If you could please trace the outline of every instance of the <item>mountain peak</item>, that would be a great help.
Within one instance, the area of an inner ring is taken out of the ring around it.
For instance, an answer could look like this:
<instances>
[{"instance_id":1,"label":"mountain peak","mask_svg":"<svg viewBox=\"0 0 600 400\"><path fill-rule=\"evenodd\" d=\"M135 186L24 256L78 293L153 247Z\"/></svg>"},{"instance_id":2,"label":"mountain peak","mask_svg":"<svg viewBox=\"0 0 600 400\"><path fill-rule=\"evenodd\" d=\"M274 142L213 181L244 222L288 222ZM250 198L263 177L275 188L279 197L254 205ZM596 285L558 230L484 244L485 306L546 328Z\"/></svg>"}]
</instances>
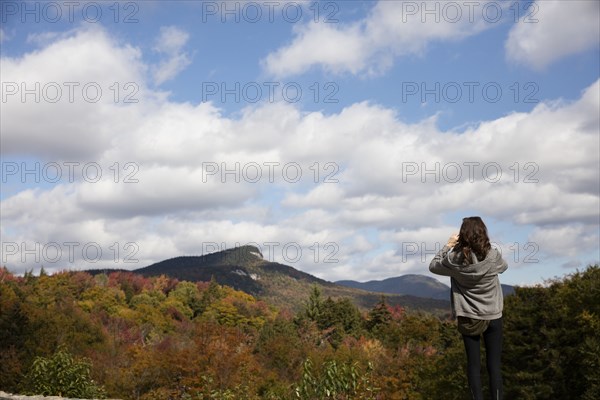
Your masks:
<instances>
[{"instance_id":1,"label":"mountain peak","mask_svg":"<svg viewBox=\"0 0 600 400\"><path fill-rule=\"evenodd\" d=\"M255 264L253 263L264 261L264 258L262 253L258 247L251 245L243 245L245 246L236 247L225 250L217 253L221 254L221 259L220 263L224 265L242 265Z\"/></svg>"},{"instance_id":2,"label":"mountain peak","mask_svg":"<svg viewBox=\"0 0 600 400\"><path fill-rule=\"evenodd\" d=\"M380 299L379 295L334 284L285 264L265 260L258 246L246 245L197 256L179 256L131 271L144 276L153 276L164 275L181 280L196 282L207 282L214 279L219 283L250 294L277 306L289 307L297 310L301 309L313 285L319 286L324 296L335 298L350 297L361 309L371 309ZM400 296L391 294L387 299L389 305L400 304L404 307L427 310L445 315L449 308L449 302L429 299L422 299L412 296ZM107 271L97 269L94 273L102 273Z\"/></svg>"}]
</instances>

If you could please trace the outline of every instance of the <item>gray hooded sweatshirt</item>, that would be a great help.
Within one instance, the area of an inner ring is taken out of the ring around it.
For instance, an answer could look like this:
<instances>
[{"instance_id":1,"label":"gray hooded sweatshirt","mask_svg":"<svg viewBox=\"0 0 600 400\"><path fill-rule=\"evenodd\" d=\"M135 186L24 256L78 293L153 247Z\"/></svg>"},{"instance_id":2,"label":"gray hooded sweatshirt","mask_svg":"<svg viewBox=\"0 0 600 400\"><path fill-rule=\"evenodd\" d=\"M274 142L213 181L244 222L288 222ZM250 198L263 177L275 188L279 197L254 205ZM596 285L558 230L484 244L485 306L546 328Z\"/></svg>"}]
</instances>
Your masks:
<instances>
[{"instance_id":1,"label":"gray hooded sweatshirt","mask_svg":"<svg viewBox=\"0 0 600 400\"><path fill-rule=\"evenodd\" d=\"M473 254L473 263L468 265L462 265L460 261L461 255L452 251L446 244L436 255L430 263L429 269L432 273L451 277L451 299L453 315L483 320L493 320L501 317L503 308L503 296L498 274L504 272L508 267L498 250L493 248L489 251L485 259L479 262Z\"/></svg>"}]
</instances>

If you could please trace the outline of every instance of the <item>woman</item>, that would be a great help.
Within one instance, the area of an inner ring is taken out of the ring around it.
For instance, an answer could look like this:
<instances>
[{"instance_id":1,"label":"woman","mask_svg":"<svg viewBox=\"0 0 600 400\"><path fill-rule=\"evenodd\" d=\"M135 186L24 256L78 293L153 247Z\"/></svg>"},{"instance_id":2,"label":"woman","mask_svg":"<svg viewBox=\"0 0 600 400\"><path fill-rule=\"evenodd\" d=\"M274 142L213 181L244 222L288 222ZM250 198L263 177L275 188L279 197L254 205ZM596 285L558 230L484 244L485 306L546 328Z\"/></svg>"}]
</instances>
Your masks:
<instances>
[{"instance_id":1,"label":"woman","mask_svg":"<svg viewBox=\"0 0 600 400\"><path fill-rule=\"evenodd\" d=\"M491 247L485 224L480 217L469 217L463 219L459 234L451 236L446 245L436 254L429 267L432 273L451 277L451 299L453 315L458 318L458 330L462 334L467 356L467 372L469 385L473 400L483 399L480 371L480 337L483 333L486 352L486 359L491 396L492 400L501 400L503 396L501 369L503 295L498 275L507 269L507 264L497 249Z\"/></svg>"}]
</instances>

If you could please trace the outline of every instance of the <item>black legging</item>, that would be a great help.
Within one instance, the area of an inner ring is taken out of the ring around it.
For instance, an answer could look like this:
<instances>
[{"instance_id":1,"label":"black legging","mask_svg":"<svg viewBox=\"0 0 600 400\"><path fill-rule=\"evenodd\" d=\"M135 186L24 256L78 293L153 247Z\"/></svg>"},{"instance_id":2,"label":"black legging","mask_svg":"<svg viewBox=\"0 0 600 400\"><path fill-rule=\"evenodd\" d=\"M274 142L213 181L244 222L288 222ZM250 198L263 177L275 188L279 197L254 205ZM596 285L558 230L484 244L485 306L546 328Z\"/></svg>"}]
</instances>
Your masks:
<instances>
[{"instance_id":1,"label":"black legging","mask_svg":"<svg viewBox=\"0 0 600 400\"><path fill-rule=\"evenodd\" d=\"M486 361L489 380L490 391L492 400L502 400L503 394L501 368L502 336L502 318L491 321L483 335L486 352ZM473 400L483 400L482 387L480 373L481 369L480 362L480 336L471 336L463 335L463 339L467 356L467 371L469 386Z\"/></svg>"}]
</instances>

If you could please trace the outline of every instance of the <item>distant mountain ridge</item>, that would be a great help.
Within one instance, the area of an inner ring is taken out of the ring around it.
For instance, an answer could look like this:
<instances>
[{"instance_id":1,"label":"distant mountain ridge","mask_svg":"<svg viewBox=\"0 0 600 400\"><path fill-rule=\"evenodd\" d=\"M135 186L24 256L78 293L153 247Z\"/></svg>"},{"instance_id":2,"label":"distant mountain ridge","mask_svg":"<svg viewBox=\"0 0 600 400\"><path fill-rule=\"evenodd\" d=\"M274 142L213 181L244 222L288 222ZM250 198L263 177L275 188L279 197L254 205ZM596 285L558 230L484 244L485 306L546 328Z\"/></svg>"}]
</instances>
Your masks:
<instances>
[{"instance_id":1,"label":"distant mountain ridge","mask_svg":"<svg viewBox=\"0 0 600 400\"><path fill-rule=\"evenodd\" d=\"M339 298L344 297L350 298L361 309L371 309L380 299L382 294L358 288L349 287L324 280L286 265L265 260L257 246L242 246L200 256L181 256L158 262L149 266L131 271L108 269L87 270L91 274L108 273L115 271L131 272L146 276L164 275L181 280L194 281L209 281L214 278L220 285L226 285L245 292L276 306L288 307L295 310L300 309L307 300L312 286L317 285L325 297ZM448 299L438 299L388 293L386 299L389 305L400 305L409 309L422 310L445 316L451 311Z\"/></svg>"},{"instance_id":2,"label":"distant mountain ridge","mask_svg":"<svg viewBox=\"0 0 600 400\"><path fill-rule=\"evenodd\" d=\"M423 275L413 274L389 278L382 280L373 280L366 282L359 282L351 280L344 280L336 281L337 284L349 287L366 290L374 292L416 296L420 297L445 300L450 298L450 287L434 278ZM504 297L514 293L514 287L509 285L501 284Z\"/></svg>"},{"instance_id":3,"label":"distant mountain ridge","mask_svg":"<svg viewBox=\"0 0 600 400\"><path fill-rule=\"evenodd\" d=\"M424 275L410 274L389 278L382 280L373 280L365 282L359 282L351 280L346 280L336 281L335 283L346 286L375 292L412 295L414 296L430 298L447 298L449 287L436 279Z\"/></svg>"}]
</instances>

